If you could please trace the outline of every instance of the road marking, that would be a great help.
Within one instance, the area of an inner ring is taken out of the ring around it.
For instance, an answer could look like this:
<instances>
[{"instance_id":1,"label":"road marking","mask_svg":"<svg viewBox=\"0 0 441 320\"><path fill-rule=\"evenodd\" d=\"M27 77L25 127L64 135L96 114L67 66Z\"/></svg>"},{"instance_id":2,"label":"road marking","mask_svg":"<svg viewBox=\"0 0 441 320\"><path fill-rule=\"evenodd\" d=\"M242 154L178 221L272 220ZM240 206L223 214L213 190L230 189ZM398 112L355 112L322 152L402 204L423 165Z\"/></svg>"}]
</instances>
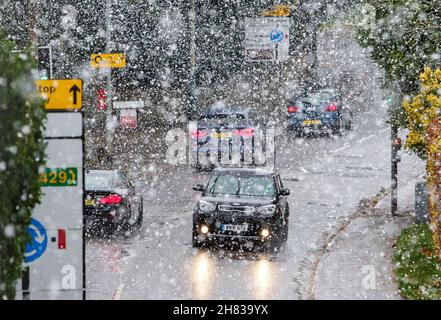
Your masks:
<instances>
[{"instance_id":1,"label":"road marking","mask_svg":"<svg viewBox=\"0 0 441 320\"><path fill-rule=\"evenodd\" d=\"M113 299L114 300L120 300L124 286L124 285L122 282L118 287L114 294Z\"/></svg>"},{"instance_id":2,"label":"road marking","mask_svg":"<svg viewBox=\"0 0 441 320\"><path fill-rule=\"evenodd\" d=\"M377 135L372 135L365 137L358 140L357 143L361 143L365 141L366 140L370 139L376 136Z\"/></svg>"},{"instance_id":3,"label":"road marking","mask_svg":"<svg viewBox=\"0 0 441 320\"><path fill-rule=\"evenodd\" d=\"M310 173L303 167L299 167L300 170L305 173Z\"/></svg>"},{"instance_id":4,"label":"road marking","mask_svg":"<svg viewBox=\"0 0 441 320\"><path fill-rule=\"evenodd\" d=\"M337 153L346 149L350 147L350 145L346 145L342 147L335 150L330 151L330 153Z\"/></svg>"},{"instance_id":5,"label":"road marking","mask_svg":"<svg viewBox=\"0 0 441 320\"><path fill-rule=\"evenodd\" d=\"M366 137L360 139L354 142L357 143L362 143L367 140L368 140L377 136L373 134ZM329 153L337 153L342 151L350 147L351 145L349 144L335 150L330 151ZM388 128L386 128L382 130L381 129L380 133L383 133L390 129Z\"/></svg>"}]
</instances>

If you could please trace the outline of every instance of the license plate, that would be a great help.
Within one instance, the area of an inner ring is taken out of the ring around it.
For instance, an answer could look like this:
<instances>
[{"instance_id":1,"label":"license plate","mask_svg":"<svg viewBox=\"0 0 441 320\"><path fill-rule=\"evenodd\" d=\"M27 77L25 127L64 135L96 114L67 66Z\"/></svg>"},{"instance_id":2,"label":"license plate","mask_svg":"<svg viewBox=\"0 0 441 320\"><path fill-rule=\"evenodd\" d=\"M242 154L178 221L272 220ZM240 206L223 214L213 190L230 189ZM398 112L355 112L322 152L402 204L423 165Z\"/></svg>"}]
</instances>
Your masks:
<instances>
[{"instance_id":1,"label":"license plate","mask_svg":"<svg viewBox=\"0 0 441 320\"><path fill-rule=\"evenodd\" d=\"M231 137L231 133L229 132L222 132L220 133L212 133L212 135L211 136L216 139L226 139Z\"/></svg>"},{"instance_id":2,"label":"license plate","mask_svg":"<svg viewBox=\"0 0 441 320\"><path fill-rule=\"evenodd\" d=\"M321 124L321 120L304 120L304 125L319 125Z\"/></svg>"},{"instance_id":3,"label":"license plate","mask_svg":"<svg viewBox=\"0 0 441 320\"><path fill-rule=\"evenodd\" d=\"M221 225L222 231L223 231L244 232L248 230L248 225L244 224L245 225L237 225L227 224L223 224Z\"/></svg>"},{"instance_id":4,"label":"license plate","mask_svg":"<svg viewBox=\"0 0 441 320\"><path fill-rule=\"evenodd\" d=\"M88 206L94 206L95 204L95 200L93 199L85 199L85 205Z\"/></svg>"}]
</instances>

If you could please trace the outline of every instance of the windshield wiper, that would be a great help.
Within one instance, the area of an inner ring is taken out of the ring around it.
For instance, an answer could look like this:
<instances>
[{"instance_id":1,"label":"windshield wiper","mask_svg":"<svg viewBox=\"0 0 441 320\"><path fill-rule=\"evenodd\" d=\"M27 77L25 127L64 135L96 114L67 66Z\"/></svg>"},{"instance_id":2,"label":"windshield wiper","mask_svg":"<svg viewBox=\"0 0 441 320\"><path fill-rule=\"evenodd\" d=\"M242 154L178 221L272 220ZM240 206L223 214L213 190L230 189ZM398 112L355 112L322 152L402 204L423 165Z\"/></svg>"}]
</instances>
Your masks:
<instances>
[{"instance_id":1,"label":"windshield wiper","mask_svg":"<svg viewBox=\"0 0 441 320\"><path fill-rule=\"evenodd\" d=\"M241 179L238 179L238 188L236 194L238 197L240 194L241 187L240 180Z\"/></svg>"}]
</instances>

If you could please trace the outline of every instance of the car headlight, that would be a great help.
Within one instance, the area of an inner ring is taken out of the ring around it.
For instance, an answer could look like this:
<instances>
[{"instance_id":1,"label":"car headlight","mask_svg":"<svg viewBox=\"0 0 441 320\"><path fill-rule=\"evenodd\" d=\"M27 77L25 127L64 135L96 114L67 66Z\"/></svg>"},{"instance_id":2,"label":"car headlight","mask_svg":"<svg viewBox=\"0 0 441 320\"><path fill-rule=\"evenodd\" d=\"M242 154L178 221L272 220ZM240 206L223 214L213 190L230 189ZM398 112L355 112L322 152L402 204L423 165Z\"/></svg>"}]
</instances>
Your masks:
<instances>
[{"instance_id":1,"label":"car headlight","mask_svg":"<svg viewBox=\"0 0 441 320\"><path fill-rule=\"evenodd\" d=\"M211 212L215 210L216 209L216 205L212 203L202 200L200 200L199 203L199 209L203 212Z\"/></svg>"},{"instance_id":2,"label":"car headlight","mask_svg":"<svg viewBox=\"0 0 441 320\"><path fill-rule=\"evenodd\" d=\"M257 207L257 212L263 215L273 215L275 213L276 209L276 205L265 205L267 206L263 206Z\"/></svg>"}]
</instances>

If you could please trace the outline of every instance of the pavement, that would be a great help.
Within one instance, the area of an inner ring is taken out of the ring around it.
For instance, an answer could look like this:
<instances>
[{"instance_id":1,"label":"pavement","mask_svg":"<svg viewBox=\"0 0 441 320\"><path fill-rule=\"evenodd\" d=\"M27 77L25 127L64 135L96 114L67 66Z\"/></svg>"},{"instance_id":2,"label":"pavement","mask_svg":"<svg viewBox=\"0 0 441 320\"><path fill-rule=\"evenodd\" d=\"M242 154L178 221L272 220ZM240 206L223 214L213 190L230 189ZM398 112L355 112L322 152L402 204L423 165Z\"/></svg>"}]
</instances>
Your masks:
<instances>
[{"instance_id":1,"label":"pavement","mask_svg":"<svg viewBox=\"0 0 441 320\"><path fill-rule=\"evenodd\" d=\"M400 231L414 222L414 187L416 182L422 179L422 174L420 176L407 182L404 186L400 186L398 196L399 209L397 216L391 217L391 198L389 193L383 196L371 207L360 209L347 224L343 226L325 246L323 253L319 260L314 279L311 299L382 299L393 300L402 299L394 279L394 265L393 260L395 240Z\"/></svg>"}]
</instances>

